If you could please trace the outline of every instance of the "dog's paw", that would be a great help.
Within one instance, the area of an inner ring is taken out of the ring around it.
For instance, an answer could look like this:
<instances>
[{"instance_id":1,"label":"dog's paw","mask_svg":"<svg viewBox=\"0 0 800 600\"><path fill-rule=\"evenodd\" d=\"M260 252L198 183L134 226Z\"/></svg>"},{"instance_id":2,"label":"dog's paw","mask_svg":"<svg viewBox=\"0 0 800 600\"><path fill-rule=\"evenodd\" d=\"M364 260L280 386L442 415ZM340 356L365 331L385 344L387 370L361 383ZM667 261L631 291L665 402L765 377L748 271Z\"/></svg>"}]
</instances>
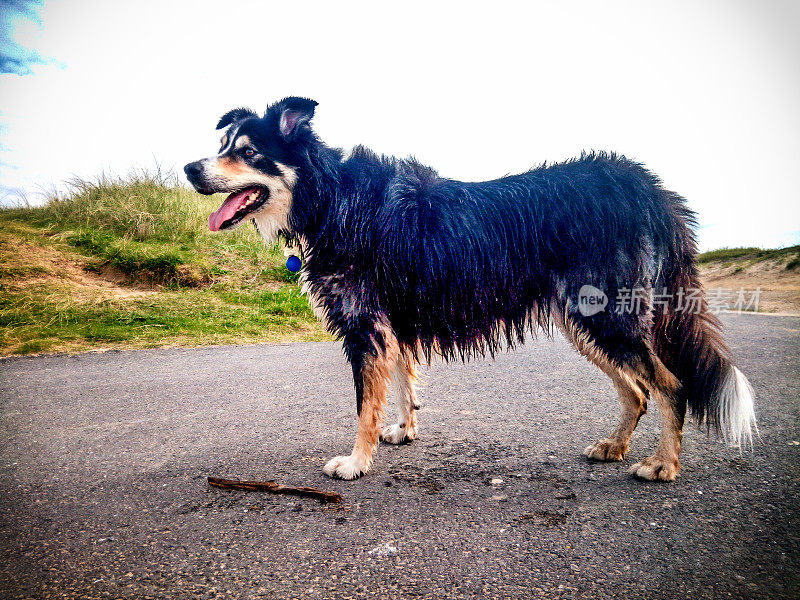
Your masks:
<instances>
[{"instance_id":1,"label":"dog's paw","mask_svg":"<svg viewBox=\"0 0 800 600\"><path fill-rule=\"evenodd\" d=\"M380 436L382 441L392 444L400 444L409 442L417 438L417 430L416 426L412 427L404 427L399 424L394 424L383 428Z\"/></svg>"},{"instance_id":2,"label":"dog's paw","mask_svg":"<svg viewBox=\"0 0 800 600\"><path fill-rule=\"evenodd\" d=\"M628 450L627 444L623 444L616 440L608 438L599 441L585 448L583 454L588 458L592 460L603 461L622 461Z\"/></svg>"},{"instance_id":3,"label":"dog's paw","mask_svg":"<svg viewBox=\"0 0 800 600\"><path fill-rule=\"evenodd\" d=\"M651 456L631 466L629 473L634 476L641 479L653 481L674 481L678 475L680 470L678 459L668 460L655 456Z\"/></svg>"},{"instance_id":4,"label":"dog's paw","mask_svg":"<svg viewBox=\"0 0 800 600\"><path fill-rule=\"evenodd\" d=\"M369 467L359 458L352 454L348 456L338 456L328 461L323 468L323 472L330 477L347 480L357 479L368 471Z\"/></svg>"}]
</instances>

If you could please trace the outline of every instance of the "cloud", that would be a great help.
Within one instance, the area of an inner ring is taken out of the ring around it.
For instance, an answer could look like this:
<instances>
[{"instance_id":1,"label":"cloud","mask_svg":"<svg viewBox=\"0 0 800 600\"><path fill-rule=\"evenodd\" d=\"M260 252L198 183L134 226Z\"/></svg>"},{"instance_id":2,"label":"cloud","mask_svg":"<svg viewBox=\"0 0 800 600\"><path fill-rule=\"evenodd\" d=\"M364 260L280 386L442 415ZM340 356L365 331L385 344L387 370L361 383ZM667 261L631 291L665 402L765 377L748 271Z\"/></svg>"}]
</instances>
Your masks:
<instances>
[{"instance_id":1,"label":"cloud","mask_svg":"<svg viewBox=\"0 0 800 600\"><path fill-rule=\"evenodd\" d=\"M23 21L35 23L41 28L42 22L39 13L42 7L42 2L38 0L0 0L0 73L13 74L21 76L33 74L32 66L58 63L54 59L42 56L38 51L23 46L14 38L18 25Z\"/></svg>"}]
</instances>

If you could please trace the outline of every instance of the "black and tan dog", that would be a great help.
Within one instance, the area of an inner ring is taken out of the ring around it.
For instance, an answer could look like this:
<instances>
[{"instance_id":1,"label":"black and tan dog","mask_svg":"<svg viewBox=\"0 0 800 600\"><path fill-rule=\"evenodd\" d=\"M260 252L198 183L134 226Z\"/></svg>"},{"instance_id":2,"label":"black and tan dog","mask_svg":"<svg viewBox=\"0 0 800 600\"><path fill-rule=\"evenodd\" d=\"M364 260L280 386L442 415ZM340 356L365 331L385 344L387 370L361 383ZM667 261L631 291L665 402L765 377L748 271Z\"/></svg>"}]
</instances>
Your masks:
<instances>
[{"instance_id":1,"label":"black and tan dog","mask_svg":"<svg viewBox=\"0 0 800 600\"><path fill-rule=\"evenodd\" d=\"M268 245L282 236L302 247L304 287L319 317L342 342L354 376L359 428L352 454L331 459L323 469L329 475L351 480L369 471L379 438L395 444L417 437L415 366L435 353L449 360L488 353L523 342L529 328L560 329L579 351L612 378L623 410L618 425L609 437L590 445L583 453L593 460L622 460L637 422L646 411L648 397L656 397L662 417L661 439L654 455L631 466L631 473L649 480L673 480L678 474L682 430L686 410L735 445L750 441L755 421L751 386L732 362L722 340L717 319L707 311L695 265L694 216L680 196L664 189L654 175L634 162L615 155L595 154L487 182L469 183L446 179L415 161L378 156L362 147L348 155L321 142L309 126L317 102L289 97L271 106L262 117L247 109L235 109L222 117L216 128L227 128L218 155L186 165L186 176L199 193L231 193L209 220L211 230L227 230L251 219ZM400 386L398 423L381 428L388 387L393 378ZM587 288L598 304L584 306ZM697 300L691 308L681 301L689 294ZM636 293L635 304L626 299L625 292Z\"/></svg>"}]
</instances>

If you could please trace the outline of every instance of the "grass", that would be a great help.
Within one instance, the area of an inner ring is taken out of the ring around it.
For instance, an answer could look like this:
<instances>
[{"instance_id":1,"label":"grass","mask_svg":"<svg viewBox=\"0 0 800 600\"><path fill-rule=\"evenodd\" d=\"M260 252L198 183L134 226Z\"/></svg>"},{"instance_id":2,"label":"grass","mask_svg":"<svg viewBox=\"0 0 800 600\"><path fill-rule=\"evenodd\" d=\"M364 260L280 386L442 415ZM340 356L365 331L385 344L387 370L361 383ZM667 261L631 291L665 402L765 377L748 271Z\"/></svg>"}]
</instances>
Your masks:
<instances>
[{"instance_id":1,"label":"grass","mask_svg":"<svg viewBox=\"0 0 800 600\"><path fill-rule=\"evenodd\" d=\"M723 248L703 253L698 256L698 262L702 264L715 263L731 264L735 262L740 263L739 269L743 269L754 264L765 261L787 261L785 268L791 270L800 267L800 245L777 249L764 249L752 247Z\"/></svg>"},{"instance_id":2,"label":"grass","mask_svg":"<svg viewBox=\"0 0 800 600\"><path fill-rule=\"evenodd\" d=\"M117 348L131 348L330 339L317 322L297 285L297 276L286 269L280 248L266 248L251 226L244 226L229 234L215 234L208 231L206 216L221 203L222 197L203 197L184 188L170 174L136 173L126 178L71 182L67 194L52 198L42 207L0 209L0 355Z\"/></svg>"}]
</instances>

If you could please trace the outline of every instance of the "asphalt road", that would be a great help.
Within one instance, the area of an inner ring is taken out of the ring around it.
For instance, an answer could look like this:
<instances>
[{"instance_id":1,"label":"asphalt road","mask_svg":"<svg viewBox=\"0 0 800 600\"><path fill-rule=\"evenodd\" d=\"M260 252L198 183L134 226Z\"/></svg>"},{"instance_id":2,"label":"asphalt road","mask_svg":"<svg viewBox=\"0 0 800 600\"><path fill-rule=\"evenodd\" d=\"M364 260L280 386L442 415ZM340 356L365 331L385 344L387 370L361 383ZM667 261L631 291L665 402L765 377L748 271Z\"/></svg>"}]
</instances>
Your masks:
<instances>
[{"instance_id":1,"label":"asphalt road","mask_svg":"<svg viewBox=\"0 0 800 600\"><path fill-rule=\"evenodd\" d=\"M798 598L800 586L800 318L725 315L728 341L756 389L761 440L754 452L741 455L693 428L686 429L682 476L673 484L643 483L626 475L627 466L654 451L658 431L656 406L642 420L625 463L591 464L579 453L589 443L612 430L618 406L610 382L559 339L535 341L492 362L431 366L421 391L421 439L409 446L381 446L374 471L354 483L328 480L320 470L329 457L349 451L355 433L354 400L349 372L338 345L327 343L122 352L1 360L0 365L0 597L5 598L532 598ZM266 479L342 492L344 504L324 507L314 500L208 488L206 476Z\"/></svg>"}]
</instances>

